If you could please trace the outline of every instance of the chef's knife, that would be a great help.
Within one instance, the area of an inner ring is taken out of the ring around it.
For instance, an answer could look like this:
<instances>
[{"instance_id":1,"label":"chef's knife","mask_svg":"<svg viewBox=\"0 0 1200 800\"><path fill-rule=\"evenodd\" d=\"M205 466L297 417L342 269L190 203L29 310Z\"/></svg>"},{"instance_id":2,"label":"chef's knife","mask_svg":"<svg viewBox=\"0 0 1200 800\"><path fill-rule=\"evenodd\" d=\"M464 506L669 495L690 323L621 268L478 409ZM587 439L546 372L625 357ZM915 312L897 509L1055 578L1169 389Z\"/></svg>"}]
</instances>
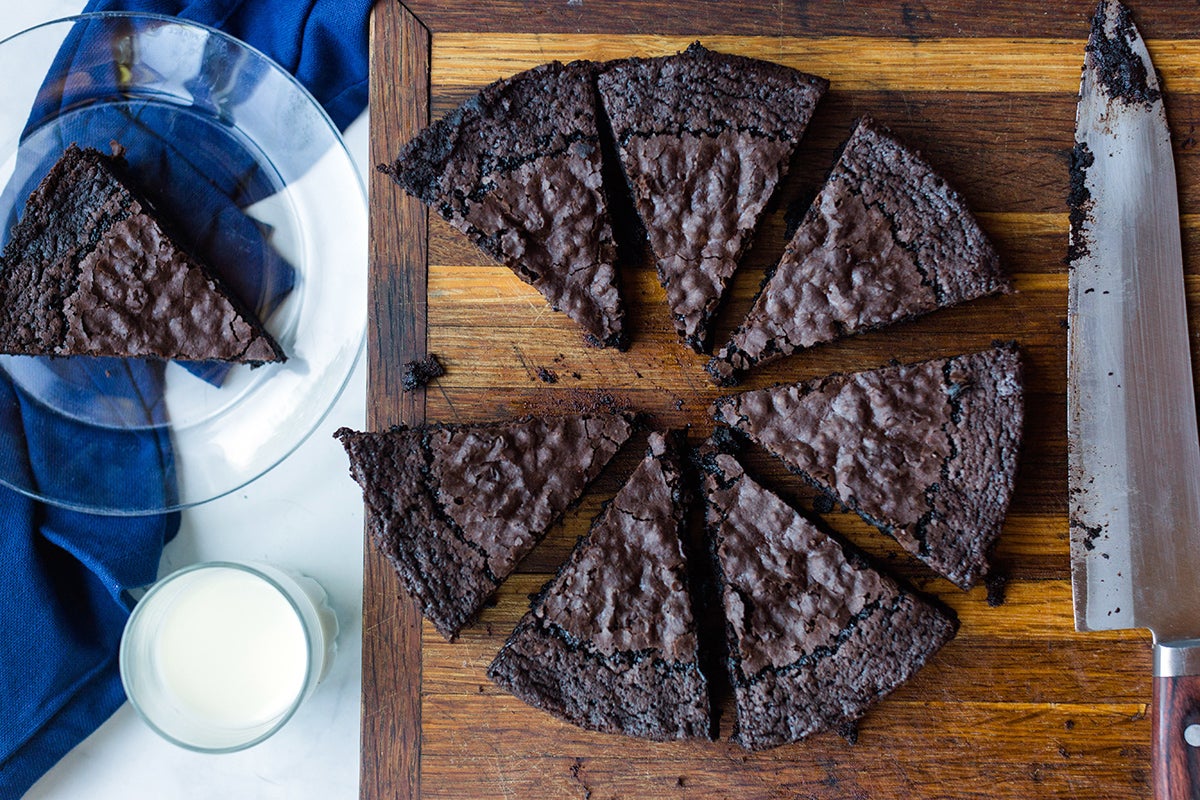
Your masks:
<instances>
[{"instance_id":1,"label":"chef's knife","mask_svg":"<svg viewBox=\"0 0 1200 800\"><path fill-rule=\"evenodd\" d=\"M1153 634L1152 782L1158 798L1200 798L1200 455L1186 311L1175 168L1160 86L1148 53L1127 9L1116 0L1102 0L1093 20L1081 82L1072 173L1068 340L1068 429L1072 575L1076 626L1079 631L1147 627Z\"/></svg>"}]
</instances>

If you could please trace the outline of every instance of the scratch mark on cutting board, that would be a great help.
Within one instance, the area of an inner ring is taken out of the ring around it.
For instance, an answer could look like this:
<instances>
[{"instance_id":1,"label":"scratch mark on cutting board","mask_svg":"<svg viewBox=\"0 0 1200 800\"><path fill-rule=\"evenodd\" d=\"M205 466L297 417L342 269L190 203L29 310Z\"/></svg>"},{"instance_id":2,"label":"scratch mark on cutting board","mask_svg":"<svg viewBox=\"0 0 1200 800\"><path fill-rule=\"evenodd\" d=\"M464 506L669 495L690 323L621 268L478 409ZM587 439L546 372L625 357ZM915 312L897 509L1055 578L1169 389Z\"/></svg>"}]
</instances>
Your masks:
<instances>
[{"instance_id":1,"label":"scratch mark on cutting board","mask_svg":"<svg viewBox=\"0 0 1200 800\"><path fill-rule=\"evenodd\" d=\"M524 358L523 354L518 345L513 344L512 348L517 358L522 367L531 381L535 379L535 374L528 365Z\"/></svg>"},{"instance_id":2,"label":"scratch mark on cutting board","mask_svg":"<svg viewBox=\"0 0 1200 800\"><path fill-rule=\"evenodd\" d=\"M496 774L500 787L502 793L505 800L512 800L515 796L512 789L510 776L504 771L503 760L494 742L487 740L495 764Z\"/></svg>"},{"instance_id":3,"label":"scratch mark on cutting board","mask_svg":"<svg viewBox=\"0 0 1200 800\"><path fill-rule=\"evenodd\" d=\"M462 420L444 387L442 386L440 381L437 381L437 386L444 399L450 409L451 413L454 418L455 422L461 422Z\"/></svg>"},{"instance_id":4,"label":"scratch mark on cutting board","mask_svg":"<svg viewBox=\"0 0 1200 800\"><path fill-rule=\"evenodd\" d=\"M584 761L583 757L576 757L570 769L570 775L573 781L579 784L583 790L582 800L591 800L592 794L592 789L588 786L585 778L581 778L580 774L583 769Z\"/></svg>"},{"instance_id":5,"label":"scratch mark on cutting board","mask_svg":"<svg viewBox=\"0 0 1200 800\"><path fill-rule=\"evenodd\" d=\"M675 360L681 371L692 393L694 399L699 400L700 398L700 394L692 379L689 371L685 366L680 357L676 354Z\"/></svg>"},{"instance_id":6,"label":"scratch mark on cutting board","mask_svg":"<svg viewBox=\"0 0 1200 800\"><path fill-rule=\"evenodd\" d=\"M534 318L530 323L530 327L531 329L537 326L537 325L550 309L549 305L543 305L538 311L538 312Z\"/></svg>"}]
</instances>

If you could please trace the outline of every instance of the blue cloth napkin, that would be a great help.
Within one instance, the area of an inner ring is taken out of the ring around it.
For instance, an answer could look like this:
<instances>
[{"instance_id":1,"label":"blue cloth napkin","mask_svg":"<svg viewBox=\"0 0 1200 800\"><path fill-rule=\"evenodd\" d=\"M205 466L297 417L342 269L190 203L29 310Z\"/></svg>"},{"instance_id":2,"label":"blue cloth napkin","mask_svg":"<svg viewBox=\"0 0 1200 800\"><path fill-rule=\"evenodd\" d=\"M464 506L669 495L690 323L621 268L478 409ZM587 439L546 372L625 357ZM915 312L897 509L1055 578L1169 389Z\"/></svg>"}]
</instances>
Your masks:
<instances>
[{"instance_id":1,"label":"blue cloth napkin","mask_svg":"<svg viewBox=\"0 0 1200 800\"><path fill-rule=\"evenodd\" d=\"M117 668L117 647L131 604L127 590L154 581L164 543L178 531L178 514L135 517L102 517L41 504L0 484L0 714L0 800L16 800L49 768L116 710L124 700ZM175 479L169 435L154 425L163 423L162 365L152 361L66 359L56 363L70 374L80 403L87 403L90 391L121 407L126 420L144 421L148 427L99 429L46 413L34 395L0 375L0 478L55 494L55 486L85 484L127 497L130 507L163 507L174 501ZM177 16L215 27L255 46L297 76L342 129L360 114L367 102L367 29L370 0L91 0L85 11L143 11ZM149 112L129 115L127 148L141 171L160 175L164 183L195 186L195 197L212 213L190 215L218 222L185 232L199 246L219 255L232 238L264 235L238 211L268 191L264 181L189 183L208 169L187 139L189 131L176 129ZM88 42L84 31L65 44L54 69L69 69ZM244 280L246 291L261 291L265 273L273 282L273 264L263 263L230 281ZM266 290L287 292L286 280ZM24 183L9 190L28 193L31 186ZM74 464L89 465L84 475Z\"/></svg>"}]
</instances>

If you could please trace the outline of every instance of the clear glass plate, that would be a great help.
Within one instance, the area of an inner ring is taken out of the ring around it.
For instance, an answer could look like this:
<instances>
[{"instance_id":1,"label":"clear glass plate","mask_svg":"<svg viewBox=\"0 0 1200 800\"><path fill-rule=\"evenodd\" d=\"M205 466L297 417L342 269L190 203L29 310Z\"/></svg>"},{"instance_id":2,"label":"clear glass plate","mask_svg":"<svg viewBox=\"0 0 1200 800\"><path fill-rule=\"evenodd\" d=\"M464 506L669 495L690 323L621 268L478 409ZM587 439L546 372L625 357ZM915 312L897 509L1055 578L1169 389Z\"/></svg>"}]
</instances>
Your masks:
<instances>
[{"instance_id":1,"label":"clear glass plate","mask_svg":"<svg viewBox=\"0 0 1200 800\"><path fill-rule=\"evenodd\" d=\"M179 212L197 192L233 186L247 214L259 222L248 237L222 227L223 256L234 265L281 257L294 269L290 285L273 273L245 299L288 355L286 363L233 367L222 382L209 382L178 364L133 364L116 360L0 356L0 378L11 382L12 391L0 391L0 482L37 500L92 513L137 515L185 508L224 495L259 477L289 455L312 432L339 396L361 351L365 331L367 211L363 184L336 127L304 88L268 57L219 31L185 21L148 14L103 13L77 16L37 26L0 42L0 212L0 240L19 217L30 189L71 142L109 152L113 141L130 150L130 164L137 164L139 141L171 142L186 170L164 158L158 187L145 193L158 205ZM130 388L115 375L120 391L111 391L103 378L129 369L146 370L166 387L149 398L153 414L131 399ZM147 469L147 448L160 454L162 469ZM196 230L219 222L201 219L188 221Z\"/></svg>"}]
</instances>

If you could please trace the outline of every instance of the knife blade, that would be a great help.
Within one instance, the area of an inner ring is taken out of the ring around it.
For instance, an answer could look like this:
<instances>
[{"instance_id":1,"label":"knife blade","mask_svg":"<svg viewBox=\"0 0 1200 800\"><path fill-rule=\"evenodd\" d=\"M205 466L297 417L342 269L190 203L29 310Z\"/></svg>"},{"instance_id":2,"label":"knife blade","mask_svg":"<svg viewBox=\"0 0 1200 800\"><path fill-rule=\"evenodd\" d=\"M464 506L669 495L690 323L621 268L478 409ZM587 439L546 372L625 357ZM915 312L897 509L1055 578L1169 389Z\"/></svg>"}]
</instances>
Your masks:
<instances>
[{"instance_id":1,"label":"knife blade","mask_svg":"<svg viewBox=\"0 0 1200 800\"><path fill-rule=\"evenodd\" d=\"M1157 797L1200 797L1200 747L1200 702L1200 454L1188 332L1175 169L1161 88L1151 58L1127 8L1116 0L1102 0L1093 19L1081 81L1072 164L1068 310L1068 454L1072 580L1077 630L1147 628L1153 633L1155 674L1152 707L1152 781Z\"/></svg>"}]
</instances>

